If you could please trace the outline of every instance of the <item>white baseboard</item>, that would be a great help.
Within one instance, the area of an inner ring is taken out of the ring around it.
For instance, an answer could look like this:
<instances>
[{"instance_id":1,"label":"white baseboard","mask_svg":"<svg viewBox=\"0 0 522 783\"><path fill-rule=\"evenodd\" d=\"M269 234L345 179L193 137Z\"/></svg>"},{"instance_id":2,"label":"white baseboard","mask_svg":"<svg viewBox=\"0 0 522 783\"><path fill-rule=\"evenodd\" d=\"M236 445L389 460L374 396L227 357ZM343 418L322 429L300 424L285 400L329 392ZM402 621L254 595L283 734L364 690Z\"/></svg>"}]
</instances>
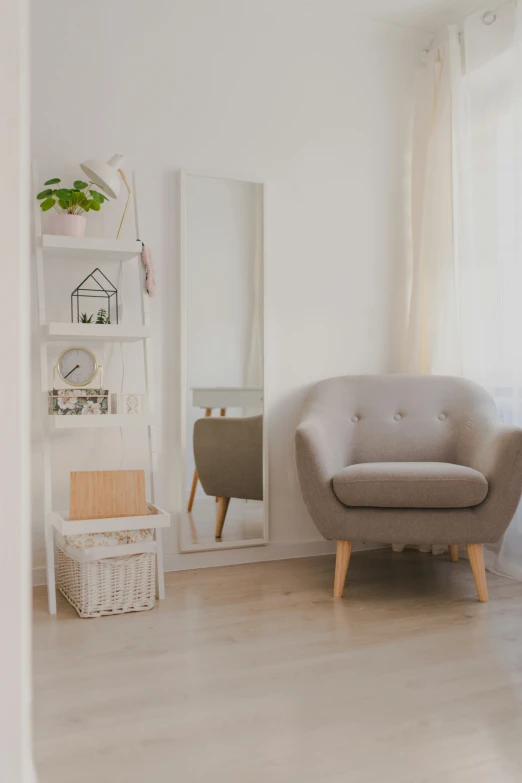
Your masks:
<instances>
[{"instance_id":1,"label":"white baseboard","mask_svg":"<svg viewBox=\"0 0 522 783\"><path fill-rule=\"evenodd\" d=\"M164 567L166 572L178 571L272 561L324 555L335 553L336 542L321 540L313 540L300 542L272 542L266 545L247 548L180 554L164 554ZM33 586L46 585L46 570L44 566L33 567ZM385 545L356 543L353 548L353 552L382 548Z\"/></svg>"}]
</instances>

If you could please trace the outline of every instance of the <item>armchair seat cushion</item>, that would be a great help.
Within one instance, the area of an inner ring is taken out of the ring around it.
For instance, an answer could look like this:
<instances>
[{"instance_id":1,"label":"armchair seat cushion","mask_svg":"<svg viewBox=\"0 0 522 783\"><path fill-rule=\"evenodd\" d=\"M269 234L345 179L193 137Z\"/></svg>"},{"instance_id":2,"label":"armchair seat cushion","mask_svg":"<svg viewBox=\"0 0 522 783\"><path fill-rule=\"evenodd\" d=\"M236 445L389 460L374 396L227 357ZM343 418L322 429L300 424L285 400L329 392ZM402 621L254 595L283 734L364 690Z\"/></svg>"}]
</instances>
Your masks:
<instances>
[{"instance_id":1,"label":"armchair seat cushion","mask_svg":"<svg viewBox=\"0 0 522 783\"><path fill-rule=\"evenodd\" d=\"M477 506L484 501L488 492L488 482L482 473L471 468L455 464L440 462L370 462L350 465L339 472L333 477L333 488L336 496L345 506L354 507L399 508L461 508Z\"/></svg>"}]
</instances>

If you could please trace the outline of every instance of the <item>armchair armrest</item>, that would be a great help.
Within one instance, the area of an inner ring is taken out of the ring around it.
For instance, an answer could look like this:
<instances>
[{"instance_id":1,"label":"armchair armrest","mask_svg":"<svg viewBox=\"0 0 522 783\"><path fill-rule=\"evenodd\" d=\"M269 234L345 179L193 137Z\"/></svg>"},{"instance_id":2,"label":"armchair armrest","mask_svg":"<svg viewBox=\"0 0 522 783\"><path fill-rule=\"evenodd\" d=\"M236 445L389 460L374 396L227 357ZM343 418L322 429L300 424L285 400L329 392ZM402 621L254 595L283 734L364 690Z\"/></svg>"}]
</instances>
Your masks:
<instances>
[{"instance_id":1,"label":"armchair armrest","mask_svg":"<svg viewBox=\"0 0 522 783\"><path fill-rule=\"evenodd\" d=\"M316 413L309 412L297 427L295 439L295 453L298 477L304 501L313 519L325 537L329 522L342 506L333 490L332 477L351 462L352 443L346 427L340 422L335 427L335 423Z\"/></svg>"},{"instance_id":2,"label":"armchair armrest","mask_svg":"<svg viewBox=\"0 0 522 783\"><path fill-rule=\"evenodd\" d=\"M303 477L310 473L309 477L321 482L330 482L334 474L346 467L348 455L346 445L341 443L339 436L335 437L322 419L317 416L309 416L299 424L296 431L296 456L299 474L303 473Z\"/></svg>"},{"instance_id":3,"label":"armchair armrest","mask_svg":"<svg viewBox=\"0 0 522 783\"><path fill-rule=\"evenodd\" d=\"M471 466L483 473L488 482L507 472L513 465L522 448L522 428L514 426L501 424L495 425L490 425L484 428L480 435L471 446L469 455Z\"/></svg>"},{"instance_id":4,"label":"armchair armrest","mask_svg":"<svg viewBox=\"0 0 522 783\"><path fill-rule=\"evenodd\" d=\"M522 428L513 426L491 424L482 431L480 438L476 438L471 447L468 458L470 466L480 471L488 481L489 489L485 501L474 509L475 513L488 522L488 538L491 533L491 541L499 540L509 525L519 503L522 492Z\"/></svg>"}]
</instances>

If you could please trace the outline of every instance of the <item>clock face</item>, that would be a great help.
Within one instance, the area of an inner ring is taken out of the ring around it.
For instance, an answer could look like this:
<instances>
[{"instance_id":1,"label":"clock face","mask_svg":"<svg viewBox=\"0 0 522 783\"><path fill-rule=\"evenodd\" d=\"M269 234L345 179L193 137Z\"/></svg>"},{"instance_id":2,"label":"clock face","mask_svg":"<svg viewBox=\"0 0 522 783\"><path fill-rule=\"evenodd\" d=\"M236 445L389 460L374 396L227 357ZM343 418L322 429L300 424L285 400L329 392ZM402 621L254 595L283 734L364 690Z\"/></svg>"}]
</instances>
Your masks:
<instances>
[{"instance_id":1,"label":"clock face","mask_svg":"<svg viewBox=\"0 0 522 783\"><path fill-rule=\"evenodd\" d=\"M87 349L79 347L75 347L65 350L60 356L58 362L58 371L62 379L68 384L74 386L85 386L93 380L97 370L97 364L96 359L93 353Z\"/></svg>"}]
</instances>

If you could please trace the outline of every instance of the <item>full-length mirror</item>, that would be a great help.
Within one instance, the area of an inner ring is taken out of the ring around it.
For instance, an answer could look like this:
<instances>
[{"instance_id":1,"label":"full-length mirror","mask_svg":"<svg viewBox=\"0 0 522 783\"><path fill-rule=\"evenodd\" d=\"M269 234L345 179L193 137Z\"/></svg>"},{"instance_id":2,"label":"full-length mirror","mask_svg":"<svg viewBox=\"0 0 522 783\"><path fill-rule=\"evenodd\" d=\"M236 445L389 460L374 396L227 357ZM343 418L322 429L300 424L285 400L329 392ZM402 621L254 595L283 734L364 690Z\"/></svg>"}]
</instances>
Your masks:
<instances>
[{"instance_id":1,"label":"full-length mirror","mask_svg":"<svg viewBox=\"0 0 522 783\"><path fill-rule=\"evenodd\" d=\"M262 183L181 172L182 354L182 508L180 522L180 548L182 552L266 544L268 531L263 368L264 299L263 294L264 266L264 189Z\"/></svg>"}]
</instances>

